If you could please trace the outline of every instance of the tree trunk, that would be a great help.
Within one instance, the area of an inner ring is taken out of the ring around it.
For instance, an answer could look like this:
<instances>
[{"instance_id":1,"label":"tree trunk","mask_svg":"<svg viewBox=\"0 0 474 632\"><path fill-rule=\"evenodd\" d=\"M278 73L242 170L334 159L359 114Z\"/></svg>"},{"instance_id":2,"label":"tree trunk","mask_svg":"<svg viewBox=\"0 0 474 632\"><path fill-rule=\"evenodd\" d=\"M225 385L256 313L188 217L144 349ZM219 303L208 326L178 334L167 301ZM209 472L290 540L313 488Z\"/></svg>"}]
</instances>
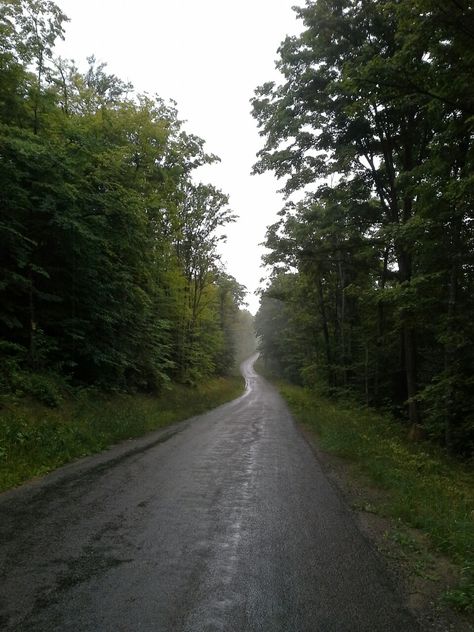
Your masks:
<instances>
[{"instance_id":1,"label":"tree trunk","mask_svg":"<svg viewBox=\"0 0 474 632\"><path fill-rule=\"evenodd\" d=\"M415 336L414 330L408 325L404 323L403 328L403 340L404 346L405 368L408 403L408 410L410 423L413 425L418 425L420 420L417 403L414 399L417 393L416 351Z\"/></svg>"},{"instance_id":2,"label":"tree trunk","mask_svg":"<svg viewBox=\"0 0 474 632\"><path fill-rule=\"evenodd\" d=\"M381 349L384 342L385 320L384 305L383 301L379 299L377 303L377 329L376 352L375 363L374 386L374 396L376 401L378 401L379 393L379 372ZM389 248L386 248L384 252L383 267L380 286L382 291L384 290L386 282L388 267Z\"/></svg>"},{"instance_id":3,"label":"tree trunk","mask_svg":"<svg viewBox=\"0 0 474 632\"><path fill-rule=\"evenodd\" d=\"M449 380L448 389L446 397L446 409L444 414L445 426L445 445L448 451L452 453L453 445L453 439L452 432L455 413L455 400L454 377L456 373L456 348L453 342L453 338L455 334L455 322L458 284L458 267L456 257L456 251L454 251L453 258L451 265L449 278L448 297L447 340L444 351L444 363L445 373Z\"/></svg>"},{"instance_id":4,"label":"tree trunk","mask_svg":"<svg viewBox=\"0 0 474 632\"><path fill-rule=\"evenodd\" d=\"M31 366L35 368L37 363L36 340L36 334L37 326L36 322L34 288L33 270L30 264L29 271L29 285L28 292L29 314L29 353Z\"/></svg>"},{"instance_id":5,"label":"tree trunk","mask_svg":"<svg viewBox=\"0 0 474 632\"><path fill-rule=\"evenodd\" d=\"M319 303L320 311L322 319L322 327L325 346L326 358L327 365L328 369L328 375L329 385L332 386L333 382L332 369L331 354L329 332L326 312L321 278L318 274L317 284L318 288Z\"/></svg>"},{"instance_id":6,"label":"tree trunk","mask_svg":"<svg viewBox=\"0 0 474 632\"><path fill-rule=\"evenodd\" d=\"M369 361L369 346L366 340L365 347L365 351L364 374L365 397L366 404L368 407L370 401L369 394L369 377L368 373Z\"/></svg>"},{"instance_id":7,"label":"tree trunk","mask_svg":"<svg viewBox=\"0 0 474 632\"><path fill-rule=\"evenodd\" d=\"M409 320L409 313L405 308L401 313L404 360L404 366L406 381L406 386L408 405L408 412L409 420L412 426L418 426L420 422L418 406L415 400L417 393L416 333ZM400 283L409 282L411 278L411 261L410 257L406 251L401 250L398 255L398 259L400 275Z\"/></svg>"},{"instance_id":8,"label":"tree trunk","mask_svg":"<svg viewBox=\"0 0 474 632\"><path fill-rule=\"evenodd\" d=\"M338 268L340 292L340 324L339 328L340 332L341 356L343 384L345 388L347 385L347 377L346 354L345 324L345 314L346 310L345 297L345 277L341 259L338 260Z\"/></svg>"}]
</instances>

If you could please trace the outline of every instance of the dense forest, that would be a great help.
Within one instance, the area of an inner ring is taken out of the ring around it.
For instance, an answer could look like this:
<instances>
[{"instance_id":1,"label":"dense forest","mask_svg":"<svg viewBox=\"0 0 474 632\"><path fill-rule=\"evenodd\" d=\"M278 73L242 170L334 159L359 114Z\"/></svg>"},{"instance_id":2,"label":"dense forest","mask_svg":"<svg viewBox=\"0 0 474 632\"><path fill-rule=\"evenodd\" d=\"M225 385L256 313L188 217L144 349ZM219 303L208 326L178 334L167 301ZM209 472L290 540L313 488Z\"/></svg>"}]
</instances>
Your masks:
<instances>
[{"instance_id":1,"label":"dense forest","mask_svg":"<svg viewBox=\"0 0 474 632\"><path fill-rule=\"evenodd\" d=\"M222 267L217 250L226 226L234 220L226 195L212 185L197 182L194 173L199 166L219 160L205 151L203 140L185 131L173 103L135 92L132 86L107 71L106 65L89 57L87 71L81 72L73 62L54 56L55 41L64 37L65 14L50 0L9 0L0 5L0 391L31 394L54 399L47 387L47 375L62 376L71 383L90 384L107 389L152 391L171 380L192 384L214 374L225 374L233 365L237 333L249 330L250 314L241 310L245 289Z\"/></svg>"},{"instance_id":2,"label":"dense forest","mask_svg":"<svg viewBox=\"0 0 474 632\"><path fill-rule=\"evenodd\" d=\"M252 109L265 142L254 171L270 171L283 180L287 201L278 222L268 228L266 262L273 271L256 320L262 351L268 363L291 380L357 398L368 405L388 409L409 426L412 436L427 436L457 454L471 455L474 442L474 9L470 0L378 0L317 0L295 9L304 26L300 35L286 38L280 47L277 65L282 74L281 83L269 82L257 88Z\"/></svg>"}]
</instances>

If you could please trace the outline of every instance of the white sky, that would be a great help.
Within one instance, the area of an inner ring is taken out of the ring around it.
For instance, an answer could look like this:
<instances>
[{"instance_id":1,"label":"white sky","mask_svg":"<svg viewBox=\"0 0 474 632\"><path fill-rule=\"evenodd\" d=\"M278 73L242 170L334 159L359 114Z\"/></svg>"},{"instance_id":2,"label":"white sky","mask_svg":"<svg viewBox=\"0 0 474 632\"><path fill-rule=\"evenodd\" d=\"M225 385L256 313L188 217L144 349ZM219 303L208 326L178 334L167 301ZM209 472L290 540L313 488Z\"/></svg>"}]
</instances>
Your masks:
<instances>
[{"instance_id":1,"label":"white sky","mask_svg":"<svg viewBox=\"0 0 474 632\"><path fill-rule=\"evenodd\" d=\"M291 8L298 0L84 0L55 0L71 21L67 26L65 43L58 46L56 52L64 57L73 58L81 67L86 57L93 53L99 61L107 62L109 71L132 83L139 92L147 92L178 101L178 117L187 121L186 128L206 140L206 150L219 156L222 163L200 170L199 176L202 181L214 184L230 195L230 206L239 217L238 223L228 226L228 242L222 248L223 259L229 273L248 288L249 309L254 313L258 307L258 298L253 295L264 273L260 266L263 249L259 245L264 239L266 227L276 220L276 214L283 205L282 198L275 192L282 186L270 174L250 177L250 171L264 140L258 136L256 123L250 114L250 100L256 87L266 81L279 78L274 66L279 44L287 34L297 33L300 27Z\"/></svg>"}]
</instances>

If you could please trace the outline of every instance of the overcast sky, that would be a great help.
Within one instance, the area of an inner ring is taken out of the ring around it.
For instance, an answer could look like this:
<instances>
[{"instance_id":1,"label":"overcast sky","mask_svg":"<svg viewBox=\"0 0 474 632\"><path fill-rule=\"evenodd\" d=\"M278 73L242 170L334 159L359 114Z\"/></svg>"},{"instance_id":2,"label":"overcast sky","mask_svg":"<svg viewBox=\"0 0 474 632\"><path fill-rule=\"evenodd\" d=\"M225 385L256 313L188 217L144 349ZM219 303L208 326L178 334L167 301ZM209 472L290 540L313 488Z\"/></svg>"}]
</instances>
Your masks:
<instances>
[{"instance_id":1,"label":"overcast sky","mask_svg":"<svg viewBox=\"0 0 474 632\"><path fill-rule=\"evenodd\" d=\"M259 300L252 294L257 288L264 271L260 268L262 249L259 245L264 239L266 226L273 222L282 205L282 198L275 192L282 186L271 175L251 176L250 172L262 140L258 135L255 120L251 117L249 101L256 86L266 81L278 78L274 63L277 57L277 49L286 34L296 34L300 27L291 6L298 0L240 0L236 2L215 0L55 0L72 21L67 26L65 43L61 43L57 50L63 57L73 58L81 67L87 56L94 54L98 60L107 62L109 70L123 79L131 81L136 89L176 100L180 118L187 120L186 129L206 139L206 150L217 155L223 160L220 164L201 170L200 179L218 186L230 196L230 206L239 216L238 222L227 229L228 241L222 248L223 259L229 272L248 288L249 309L255 313Z\"/></svg>"}]
</instances>

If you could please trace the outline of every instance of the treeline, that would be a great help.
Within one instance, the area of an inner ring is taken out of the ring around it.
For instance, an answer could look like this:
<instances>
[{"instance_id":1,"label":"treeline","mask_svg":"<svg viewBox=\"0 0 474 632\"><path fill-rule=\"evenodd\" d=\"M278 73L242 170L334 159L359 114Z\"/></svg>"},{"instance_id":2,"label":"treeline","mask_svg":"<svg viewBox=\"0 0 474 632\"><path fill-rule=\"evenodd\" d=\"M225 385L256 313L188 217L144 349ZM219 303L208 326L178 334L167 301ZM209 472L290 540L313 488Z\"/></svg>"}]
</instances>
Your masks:
<instances>
[{"instance_id":1,"label":"treeline","mask_svg":"<svg viewBox=\"0 0 474 632\"><path fill-rule=\"evenodd\" d=\"M74 63L54 56L54 43L63 36L66 16L49 0L12 0L0 5L0 392L42 389L40 376L51 373L67 376L73 381L116 389L156 389L169 379L192 383L211 375L226 373L233 366L235 339L245 289L221 267L216 249L226 226L234 220L226 195L211 185L195 183L193 170L218 158L203 151L203 140L184 131L173 104L139 93L90 57L87 72L80 72Z\"/></svg>"},{"instance_id":2,"label":"treeline","mask_svg":"<svg viewBox=\"0 0 474 632\"><path fill-rule=\"evenodd\" d=\"M376 2L348 0L317 0L295 10L305 26L300 36L289 37L281 44L277 65L283 76L281 84L267 83L257 89L252 108L266 142L255 168L257 172L271 171L285 180L284 191L289 195L304 190L303 199L289 198L279 221L268 229L266 262L274 268L271 281L262 298L257 325L265 358L290 379L312 385L318 380L333 392L348 391L368 404L389 408L410 422L413 434L425 434L459 454L472 455L474 426L474 8L467 0L380 0Z\"/></svg>"}]
</instances>

